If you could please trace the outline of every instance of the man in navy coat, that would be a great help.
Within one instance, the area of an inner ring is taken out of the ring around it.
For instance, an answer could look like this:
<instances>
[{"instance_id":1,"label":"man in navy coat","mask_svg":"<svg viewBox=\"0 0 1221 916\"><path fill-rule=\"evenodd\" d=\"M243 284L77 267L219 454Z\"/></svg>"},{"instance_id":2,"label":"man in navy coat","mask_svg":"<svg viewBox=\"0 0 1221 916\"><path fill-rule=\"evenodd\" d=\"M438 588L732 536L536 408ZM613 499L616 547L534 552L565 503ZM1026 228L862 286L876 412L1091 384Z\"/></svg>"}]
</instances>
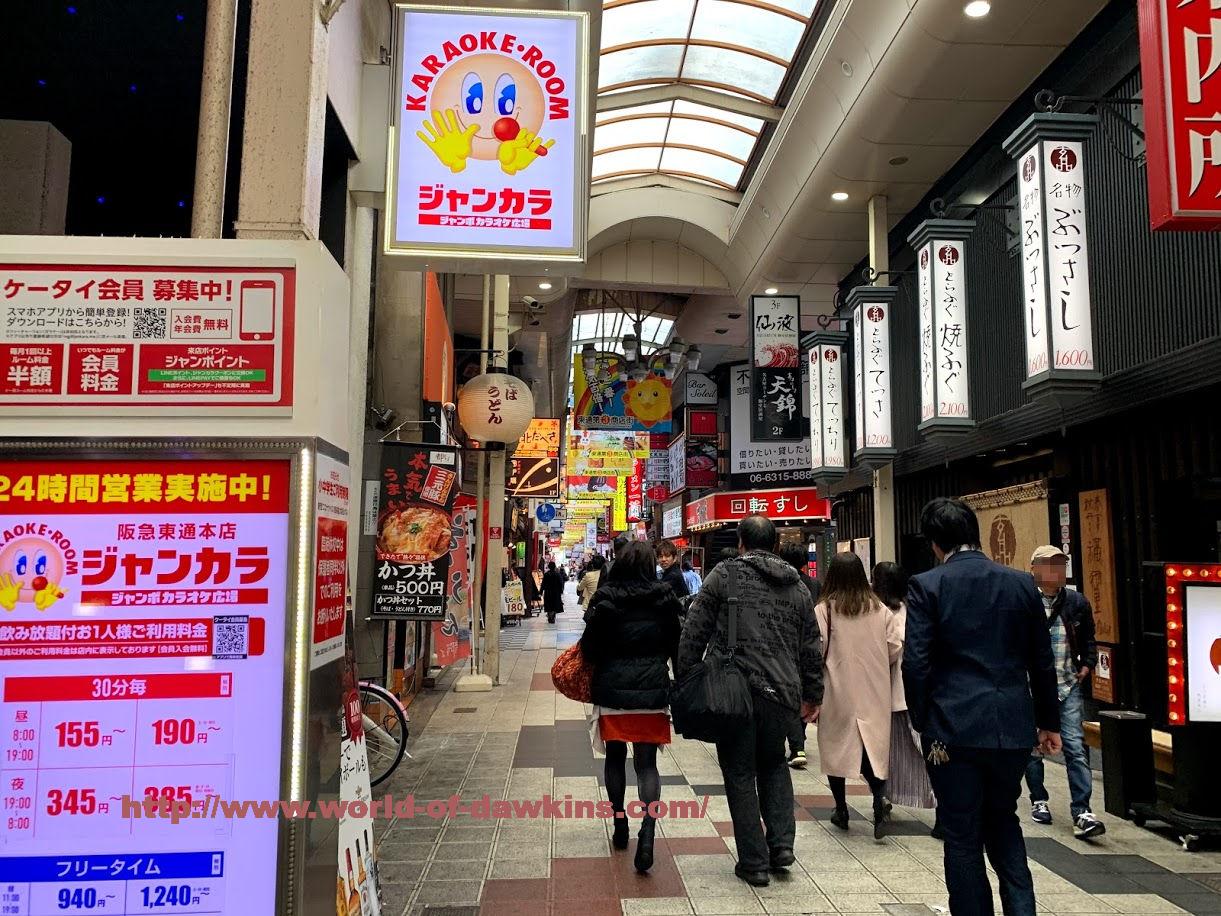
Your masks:
<instances>
[{"instance_id":1,"label":"man in navy coat","mask_svg":"<svg viewBox=\"0 0 1221 916\"><path fill-rule=\"evenodd\" d=\"M945 843L944 863L951 913L990 916L994 911L984 859L985 848L1000 883L1000 896L1006 916L1035 916L1034 889L1016 809L1022 777L1033 746L1052 754L1060 751L1060 722L1056 675L1043 606L1031 576L994 563L981 552L978 519L965 502L945 498L932 501L924 509L920 527L941 565L912 579L908 596L903 672L911 724L922 736Z\"/></svg>"}]
</instances>

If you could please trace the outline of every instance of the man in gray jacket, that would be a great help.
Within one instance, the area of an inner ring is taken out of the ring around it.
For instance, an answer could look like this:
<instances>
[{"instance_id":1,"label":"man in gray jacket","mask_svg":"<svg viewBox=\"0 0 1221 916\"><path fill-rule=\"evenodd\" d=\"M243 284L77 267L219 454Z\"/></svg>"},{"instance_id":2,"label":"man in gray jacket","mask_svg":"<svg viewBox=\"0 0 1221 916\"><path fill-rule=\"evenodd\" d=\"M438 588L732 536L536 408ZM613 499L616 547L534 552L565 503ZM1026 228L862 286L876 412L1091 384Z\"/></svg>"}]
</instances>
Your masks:
<instances>
[{"instance_id":1,"label":"man in gray jacket","mask_svg":"<svg viewBox=\"0 0 1221 916\"><path fill-rule=\"evenodd\" d=\"M727 647L729 595L731 578L738 593L737 659L749 680L755 712L750 727L716 744L739 854L734 874L755 887L769 884L768 869L785 868L794 862L795 825L792 784L785 752L785 741L798 727L797 718L815 722L823 695L820 637L809 592L794 568L774 554L777 544L776 527L765 516L751 515L739 522L739 557L717 564L691 603L680 642L676 675L680 676L702 658L709 644L723 652Z\"/></svg>"}]
</instances>

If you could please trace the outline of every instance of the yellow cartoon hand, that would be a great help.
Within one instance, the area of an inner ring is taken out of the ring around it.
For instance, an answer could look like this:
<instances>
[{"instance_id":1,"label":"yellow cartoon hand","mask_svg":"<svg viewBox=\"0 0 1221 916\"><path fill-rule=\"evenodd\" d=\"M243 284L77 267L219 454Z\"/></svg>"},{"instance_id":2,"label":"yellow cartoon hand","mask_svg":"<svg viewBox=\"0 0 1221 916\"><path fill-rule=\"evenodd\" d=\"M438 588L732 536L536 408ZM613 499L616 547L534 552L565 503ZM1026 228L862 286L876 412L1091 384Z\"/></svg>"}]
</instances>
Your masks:
<instances>
[{"instance_id":1,"label":"yellow cartoon hand","mask_svg":"<svg viewBox=\"0 0 1221 916\"><path fill-rule=\"evenodd\" d=\"M424 121L422 127L428 132L417 131L417 135L434 153L440 161L455 173L465 170L467 158L471 155L471 142L478 129L478 125L472 125L462 130L452 109L444 112L434 110L432 121Z\"/></svg>"},{"instance_id":2,"label":"yellow cartoon hand","mask_svg":"<svg viewBox=\"0 0 1221 916\"><path fill-rule=\"evenodd\" d=\"M24 581L15 581L11 574L2 574L0 578L0 606L9 612L14 611L19 598L19 594L24 585Z\"/></svg>"},{"instance_id":3,"label":"yellow cartoon hand","mask_svg":"<svg viewBox=\"0 0 1221 916\"><path fill-rule=\"evenodd\" d=\"M35 597L34 601L36 608L40 611L46 610L50 607L58 600L64 596L57 584L48 582L46 586L41 590L35 593Z\"/></svg>"},{"instance_id":4,"label":"yellow cartoon hand","mask_svg":"<svg viewBox=\"0 0 1221 916\"><path fill-rule=\"evenodd\" d=\"M527 130L522 129L515 138L502 143L498 150L498 158L505 173L511 176L523 170L541 156L545 156L556 141L540 142L537 135Z\"/></svg>"}]
</instances>

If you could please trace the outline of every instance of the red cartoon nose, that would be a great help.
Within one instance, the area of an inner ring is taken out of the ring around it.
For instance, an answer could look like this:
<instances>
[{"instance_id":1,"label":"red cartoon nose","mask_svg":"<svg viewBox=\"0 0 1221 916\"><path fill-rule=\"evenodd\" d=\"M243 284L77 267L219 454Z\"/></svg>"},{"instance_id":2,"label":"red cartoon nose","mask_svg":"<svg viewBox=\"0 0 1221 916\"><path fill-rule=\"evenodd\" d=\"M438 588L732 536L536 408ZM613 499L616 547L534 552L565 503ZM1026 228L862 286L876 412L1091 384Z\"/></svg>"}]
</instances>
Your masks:
<instances>
[{"instance_id":1,"label":"red cartoon nose","mask_svg":"<svg viewBox=\"0 0 1221 916\"><path fill-rule=\"evenodd\" d=\"M515 119L508 117L502 117L495 122L493 130L496 137L503 142L513 140L518 134L520 130L520 126Z\"/></svg>"},{"instance_id":2,"label":"red cartoon nose","mask_svg":"<svg viewBox=\"0 0 1221 916\"><path fill-rule=\"evenodd\" d=\"M34 578L31 584L35 591L42 591L47 587L48 581L45 576L39 576Z\"/></svg>"}]
</instances>

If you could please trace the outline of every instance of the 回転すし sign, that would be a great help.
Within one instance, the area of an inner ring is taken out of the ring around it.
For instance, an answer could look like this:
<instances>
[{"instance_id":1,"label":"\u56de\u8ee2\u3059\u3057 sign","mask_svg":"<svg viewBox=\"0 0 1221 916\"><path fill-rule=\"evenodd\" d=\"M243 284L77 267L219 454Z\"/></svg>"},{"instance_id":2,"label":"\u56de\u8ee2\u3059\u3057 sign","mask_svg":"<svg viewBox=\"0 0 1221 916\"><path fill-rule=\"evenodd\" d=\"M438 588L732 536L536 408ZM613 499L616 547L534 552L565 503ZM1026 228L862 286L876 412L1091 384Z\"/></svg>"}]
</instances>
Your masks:
<instances>
[{"instance_id":1,"label":"\u56de\u8ee2\u3059\u3057 sign","mask_svg":"<svg viewBox=\"0 0 1221 916\"><path fill-rule=\"evenodd\" d=\"M224 408L224 412L248 411L277 412L291 408L295 270L291 268L186 266L178 267L84 264L54 266L0 264L0 408L42 408L50 410L104 408L117 410L163 408L167 414L189 407Z\"/></svg>"},{"instance_id":2,"label":"\u56de\u8ee2\u3059\u3057 sign","mask_svg":"<svg viewBox=\"0 0 1221 916\"><path fill-rule=\"evenodd\" d=\"M386 251L424 257L441 253L457 258L584 260L587 197L582 187L588 130L585 100L588 69L588 21L586 13L442 9L398 5L395 70L396 104L387 188L390 199Z\"/></svg>"},{"instance_id":3,"label":"\u56de\u8ee2\u3059\u3057 sign","mask_svg":"<svg viewBox=\"0 0 1221 916\"><path fill-rule=\"evenodd\" d=\"M389 442L383 444L380 503L376 547L376 567L372 616L377 619L444 619L449 598L449 574L454 502L459 489L457 450L438 446Z\"/></svg>"}]
</instances>

